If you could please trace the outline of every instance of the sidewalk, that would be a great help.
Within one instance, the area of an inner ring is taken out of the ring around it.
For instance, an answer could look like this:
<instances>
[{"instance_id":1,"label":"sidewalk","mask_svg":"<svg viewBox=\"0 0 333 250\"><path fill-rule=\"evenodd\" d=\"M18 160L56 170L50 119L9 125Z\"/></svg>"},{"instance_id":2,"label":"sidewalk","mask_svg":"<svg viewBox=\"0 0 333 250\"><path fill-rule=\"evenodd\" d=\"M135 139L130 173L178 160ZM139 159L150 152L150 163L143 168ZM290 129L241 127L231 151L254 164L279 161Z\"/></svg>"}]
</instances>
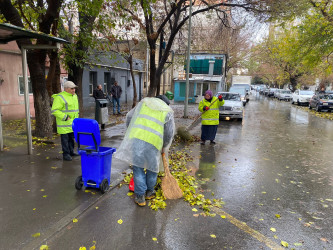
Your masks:
<instances>
[{"instance_id":1,"label":"sidewalk","mask_svg":"<svg viewBox=\"0 0 333 250\"><path fill-rule=\"evenodd\" d=\"M0 230L0 249L32 249L39 244L66 226L73 219L92 206L103 197L99 190L91 189L77 191L74 186L75 180L81 173L80 157L74 158L73 162L62 162L60 138L56 137L54 141L54 145L34 146L33 155L27 155L27 147L24 139L11 138L8 134L5 138L5 145L8 138L14 141L23 141L0 153L0 194L1 198L0 211L0 218L2 226ZM106 125L106 130L101 132L103 146L118 148L126 130L124 121L126 117L125 114L131 109L124 105L122 109L123 115L110 116L110 123ZM183 126L188 127L199 112L196 105L189 105L188 111L189 119L183 118L184 109L183 104L170 104L175 113L176 127ZM113 157L111 172L111 189L118 185L123 179L123 173L130 171L128 165L118 160ZM94 110L92 112L83 117L93 118Z\"/></svg>"}]
</instances>

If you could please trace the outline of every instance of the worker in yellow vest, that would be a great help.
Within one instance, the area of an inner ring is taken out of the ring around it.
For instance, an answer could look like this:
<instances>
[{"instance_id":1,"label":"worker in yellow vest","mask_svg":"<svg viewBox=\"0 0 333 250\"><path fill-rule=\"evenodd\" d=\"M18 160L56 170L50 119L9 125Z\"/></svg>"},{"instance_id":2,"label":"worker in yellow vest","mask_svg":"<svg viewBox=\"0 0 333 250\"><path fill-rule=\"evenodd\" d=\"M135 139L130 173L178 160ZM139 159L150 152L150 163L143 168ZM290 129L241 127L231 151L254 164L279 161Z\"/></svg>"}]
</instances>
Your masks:
<instances>
[{"instance_id":1,"label":"worker in yellow vest","mask_svg":"<svg viewBox=\"0 0 333 250\"><path fill-rule=\"evenodd\" d=\"M175 127L173 111L169 106L170 101L164 94L156 97L147 97L140 101L138 105L127 114L126 119L127 130L123 141L115 154L115 157L128 163L133 167L134 190L135 196L135 202L140 206L146 206L146 200L155 198L155 187L161 161L161 152L167 153L172 141L174 135Z\"/></svg>"},{"instance_id":2,"label":"worker in yellow vest","mask_svg":"<svg viewBox=\"0 0 333 250\"><path fill-rule=\"evenodd\" d=\"M224 105L224 101L222 95L220 95L217 97L213 96L213 94L211 90L207 90L205 93L204 99L199 103L199 108L198 106L199 111L203 113L201 117L202 119L201 145L205 145L205 140L210 140L210 144L215 144L215 139L219 122L219 107Z\"/></svg>"},{"instance_id":3,"label":"worker in yellow vest","mask_svg":"<svg viewBox=\"0 0 333 250\"><path fill-rule=\"evenodd\" d=\"M61 142L63 154L63 160L68 161L72 161L72 156L76 156L80 155L74 152L74 134L72 128L72 124L74 119L79 117L79 109L78 98L74 90L78 87L72 81L68 81L64 83L64 91L60 93L52 95L53 101L51 112L56 118L57 133L61 135Z\"/></svg>"}]
</instances>

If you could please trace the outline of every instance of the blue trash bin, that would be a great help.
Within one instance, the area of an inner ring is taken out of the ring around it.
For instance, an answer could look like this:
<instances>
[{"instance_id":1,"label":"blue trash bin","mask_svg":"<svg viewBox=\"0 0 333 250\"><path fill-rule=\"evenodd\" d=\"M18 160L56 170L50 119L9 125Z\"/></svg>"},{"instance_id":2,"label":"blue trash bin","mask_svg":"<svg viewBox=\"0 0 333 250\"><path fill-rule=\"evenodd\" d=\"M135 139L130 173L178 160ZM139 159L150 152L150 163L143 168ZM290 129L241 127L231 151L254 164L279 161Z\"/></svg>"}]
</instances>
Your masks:
<instances>
[{"instance_id":1,"label":"blue trash bin","mask_svg":"<svg viewBox=\"0 0 333 250\"><path fill-rule=\"evenodd\" d=\"M115 148L105 147L100 147L101 141L100 133L98 124L96 120L90 119L80 118L76 118L73 122L73 128L75 139L78 145L78 151L81 157L81 167L82 175L77 177L75 184L75 189L80 190L84 184L85 187L90 187L99 188L103 194L109 188L111 176L112 155L116 150ZM87 147L84 148L80 147L83 145Z\"/></svg>"}]
</instances>

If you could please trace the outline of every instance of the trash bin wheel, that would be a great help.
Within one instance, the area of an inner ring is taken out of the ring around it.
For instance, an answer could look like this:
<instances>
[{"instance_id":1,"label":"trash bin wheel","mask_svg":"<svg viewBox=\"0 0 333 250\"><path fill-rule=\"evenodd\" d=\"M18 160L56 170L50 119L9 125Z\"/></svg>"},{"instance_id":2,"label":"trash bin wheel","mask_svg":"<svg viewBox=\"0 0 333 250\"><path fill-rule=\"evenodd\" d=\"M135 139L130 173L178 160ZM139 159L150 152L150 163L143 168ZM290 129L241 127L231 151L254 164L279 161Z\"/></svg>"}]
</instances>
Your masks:
<instances>
[{"instance_id":1,"label":"trash bin wheel","mask_svg":"<svg viewBox=\"0 0 333 250\"><path fill-rule=\"evenodd\" d=\"M100 190L103 195L107 190L108 190L109 186L108 180L106 179L104 179L101 184L100 186Z\"/></svg>"},{"instance_id":2,"label":"trash bin wheel","mask_svg":"<svg viewBox=\"0 0 333 250\"><path fill-rule=\"evenodd\" d=\"M81 190L83 185L82 176L78 176L76 179L75 183L75 187L77 190Z\"/></svg>"}]
</instances>

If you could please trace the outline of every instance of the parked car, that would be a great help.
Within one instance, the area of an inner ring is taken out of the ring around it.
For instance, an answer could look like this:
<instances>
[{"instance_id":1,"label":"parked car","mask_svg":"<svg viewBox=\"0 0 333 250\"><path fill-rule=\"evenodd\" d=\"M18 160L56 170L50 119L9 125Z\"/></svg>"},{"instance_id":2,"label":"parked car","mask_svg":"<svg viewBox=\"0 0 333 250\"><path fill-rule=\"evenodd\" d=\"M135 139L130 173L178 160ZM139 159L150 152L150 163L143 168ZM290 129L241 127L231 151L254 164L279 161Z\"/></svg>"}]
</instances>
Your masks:
<instances>
[{"instance_id":1,"label":"parked car","mask_svg":"<svg viewBox=\"0 0 333 250\"><path fill-rule=\"evenodd\" d=\"M330 111L333 110L333 94L317 94L313 95L309 102L309 109L315 108L317 112L324 110Z\"/></svg>"},{"instance_id":2,"label":"parked car","mask_svg":"<svg viewBox=\"0 0 333 250\"><path fill-rule=\"evenodd\" d=\"M243 102L243 106L247 105L246 104L249 100L249 94L246 90L245 88L237 87L232 87L234 86L230 87L229 92L236 93L240 94L241 98L241 99Z\"/></svg>"},{"instance_id":3,"label":"parked car","mask_svg":"<svg viewBox=\"0 0 333 250\"><path fill-rule=\"evenodd\" d=\"M277 99L279 100L283 100L290 101L292 98L292 92L289 90L287 90L281 89L278 94Z\"/></svg>"},{"instance_id":4,"label":"parked car","mask_svg":"<svg viewBox=\"0 0 333 250\"><path fill-rule=\"evenodd\" d=\"M215 95L218 96L222 94L222 95L225 102L224 105L219 108L219 114L220 118L227 118L225 117L233 118L237 118L238 120L242 120L244 111L243 113L244 108L243 107L243 103L241 99L241 95L239 93L223 92L219 92Z\"/></svg>"},{"instance_id":5,"label":"parked car","mask_svg":"<svg viewBox=\"0 0 333 250\"><path fill-rule=\"evenodd\" d=\"M274 93L274 98L277 98L278 99L281 91L283 90L281 89L277 89Z\"/></svg>"},{"instance_id":6,"label":"parked car","mask_svg":"<svg viewBox=\"0 0 333 250\"><path fill-rule=\"evenodd\" d=\"M276 91L279 89L275 88L270 88L268 91L267 96L270 97L274 97L275 90Z\"/></svg>"},{"instance_id":7,"label":"parked car","mask_svg":"<svg viewBox=\"0 0 333 250\"><path fill-rule=\"evenodd\" d=\"M297 105L301 105L303 104L308 105L311 98L314 94L314 92L309 90L297 90L293 93L292 98L292 104L297 103Z\"/></svg>"}]
</instances>

